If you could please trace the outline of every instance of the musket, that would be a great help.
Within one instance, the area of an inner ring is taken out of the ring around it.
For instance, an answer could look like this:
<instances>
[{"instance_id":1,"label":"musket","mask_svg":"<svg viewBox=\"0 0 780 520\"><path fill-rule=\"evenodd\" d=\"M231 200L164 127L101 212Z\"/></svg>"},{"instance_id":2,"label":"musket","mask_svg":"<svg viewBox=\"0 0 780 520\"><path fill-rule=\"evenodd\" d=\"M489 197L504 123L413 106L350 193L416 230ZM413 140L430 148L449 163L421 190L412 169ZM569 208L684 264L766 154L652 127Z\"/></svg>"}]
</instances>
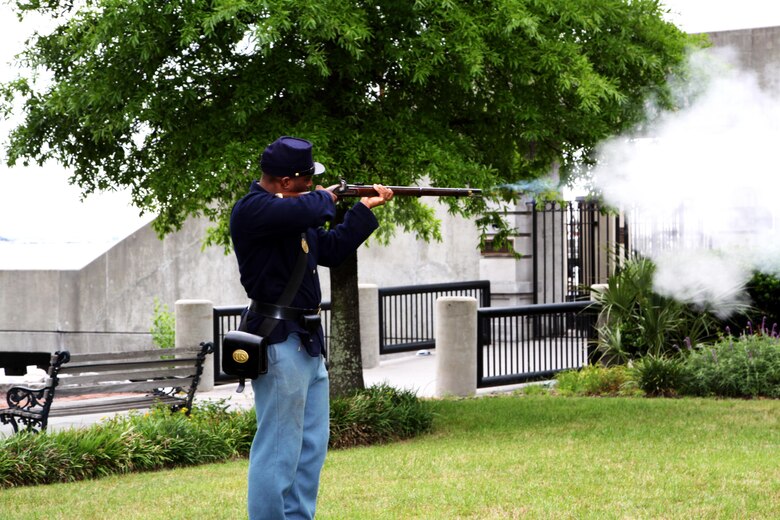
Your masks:
<instances>
[{"instance_id":1,"label":"musket","mask_svg":"<svg viewBox=\"0 0 780 520\"><path fill-rule=\"evenodd\" d=\"M397 196L407 196L414 197L431 196L470 197L481 196L483 192L479 189L465 188L448 188L428 187L406 186L386 186ZM378 195L373 186L367 185L359 185L347 184L345 180L341 179L339 185L333 192L339 197L369 197Z\"/></svg>"}]
</instances>

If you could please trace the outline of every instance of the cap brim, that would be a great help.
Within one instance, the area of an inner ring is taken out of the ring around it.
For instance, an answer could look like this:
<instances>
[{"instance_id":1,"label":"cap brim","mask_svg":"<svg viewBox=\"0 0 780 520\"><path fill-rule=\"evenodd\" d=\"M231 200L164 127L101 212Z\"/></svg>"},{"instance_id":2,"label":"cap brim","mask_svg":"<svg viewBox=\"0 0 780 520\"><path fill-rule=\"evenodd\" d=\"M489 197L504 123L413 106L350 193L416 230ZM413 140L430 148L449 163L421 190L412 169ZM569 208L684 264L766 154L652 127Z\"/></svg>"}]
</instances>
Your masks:
<instances>
[{"instance_id":1,"label":"cap brim","mask_svg":"<svg viewBox=\"0 0 780 520\"><path fill-rule=\"evenodd\" d=\"M325 168L322 164L318 162L314 162L314 171L313 175L319 175L325 172Z\"/></svg>"}]
</instances>

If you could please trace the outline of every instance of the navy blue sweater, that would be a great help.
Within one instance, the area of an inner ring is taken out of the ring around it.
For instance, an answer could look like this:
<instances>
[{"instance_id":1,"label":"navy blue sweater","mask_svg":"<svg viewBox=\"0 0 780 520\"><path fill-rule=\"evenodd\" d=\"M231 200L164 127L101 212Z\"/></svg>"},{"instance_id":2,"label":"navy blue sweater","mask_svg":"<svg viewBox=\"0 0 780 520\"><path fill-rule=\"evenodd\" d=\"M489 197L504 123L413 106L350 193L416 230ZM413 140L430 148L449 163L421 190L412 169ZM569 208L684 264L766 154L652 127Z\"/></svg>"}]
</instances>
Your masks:
<instances>
[{"instance_id":1,"label":"navy blue sweater","mask_svg":"<svg viewBox=\"0 0 780 520\"><path fill-rule=\"evenodd\" d=\"M298 197L280 198L262 188L257 182L253 182L247 195L238 201L233 208L230 220L230 231L239 269L242 284L250 298L259 302L275 304L283 291L292 272L301 249L301 233L305 233L309 248L308 266L299 289L290 306L302 308L317 308L321 301L321 289L316 266L334 267L341 263L363 243L379 225L371 210L361 203L357 203L347 212L343 223L326 231L323 226L335 217L335 204L328 193L316 190ZM269 336L269 343L277 343L285 340L290 333L299 333L310 355L317 356L322 352L323 338L322 328L312 337L299 324L291 321L280 321ZM258 333L263 317L249 312L247 316L247 332Z\"/></svg>"}]
</instances>

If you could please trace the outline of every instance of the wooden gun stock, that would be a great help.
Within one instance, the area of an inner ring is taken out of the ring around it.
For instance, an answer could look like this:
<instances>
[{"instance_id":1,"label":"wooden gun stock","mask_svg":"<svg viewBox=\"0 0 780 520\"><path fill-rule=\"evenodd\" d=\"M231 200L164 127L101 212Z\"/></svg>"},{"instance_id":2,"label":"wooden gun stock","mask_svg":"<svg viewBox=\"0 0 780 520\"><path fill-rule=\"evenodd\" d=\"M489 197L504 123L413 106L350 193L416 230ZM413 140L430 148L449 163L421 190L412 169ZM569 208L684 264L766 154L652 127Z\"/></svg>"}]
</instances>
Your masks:
<instances>
[{"instance_id":1,"label":"wooden gun stock","mask_svg":"<svg viewBox=\"0 0 780 520\"><path fill-rule=\"evenodd\" d=\"M405 186L386 186L392 190L395 196L407 196L414 197L433 196L470 197L481 196L482 192L478 189L466 188L447 188L427 187ZM354 185L348 184L342 179L338 187L333 191L339 198L344 197L369 197L378 195L373 186L367 185Z\"/></svg>"}]
</instances>

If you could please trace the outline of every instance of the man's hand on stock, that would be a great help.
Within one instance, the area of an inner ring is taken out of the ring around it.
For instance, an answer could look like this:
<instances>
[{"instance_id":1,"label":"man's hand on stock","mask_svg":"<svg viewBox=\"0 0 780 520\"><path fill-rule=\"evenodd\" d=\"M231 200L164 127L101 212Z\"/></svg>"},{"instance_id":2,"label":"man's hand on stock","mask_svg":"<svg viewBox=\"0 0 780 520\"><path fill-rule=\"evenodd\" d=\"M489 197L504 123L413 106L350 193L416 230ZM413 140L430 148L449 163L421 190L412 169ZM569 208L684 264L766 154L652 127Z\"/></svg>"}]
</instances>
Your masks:
<instances>
[{"instance_id":1,"label":"man's hand on stock","mask_svg":"<svg viewBox=\"0 0 780 520\"><path fill-rule=\"evenodd\" d=\"M338 199L337 195L335 194L335 190L340 186L338 185L333 185L326 188L325 189L322 185L318 185L315 187L315 191L319 190L326 191L330 194L333 201L335 203Z\"/></svg>"}]
</instances>

